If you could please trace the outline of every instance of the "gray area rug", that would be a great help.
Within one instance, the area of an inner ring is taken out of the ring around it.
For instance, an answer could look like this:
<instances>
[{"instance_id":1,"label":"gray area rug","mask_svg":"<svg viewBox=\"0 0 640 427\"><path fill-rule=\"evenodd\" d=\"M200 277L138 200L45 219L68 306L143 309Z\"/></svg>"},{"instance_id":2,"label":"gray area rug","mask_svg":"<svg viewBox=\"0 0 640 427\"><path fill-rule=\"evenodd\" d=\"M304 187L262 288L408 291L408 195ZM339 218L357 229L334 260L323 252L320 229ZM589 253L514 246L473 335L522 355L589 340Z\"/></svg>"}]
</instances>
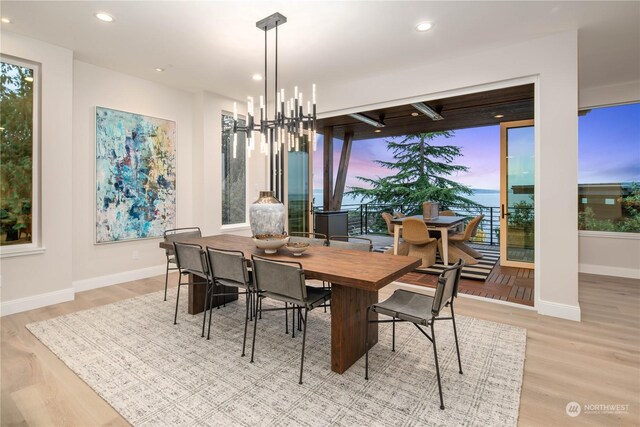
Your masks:
<instances>
[{"instance_id":1,"label":"gray area rug","mask_svg":"<svg viewBox=\"0 0 640 427\"><path fill-rule=\"evenodd\" d=\"M249 357L240 358L243 332L244 301L234 302L214 312L211 341L200 337L201 317L186 314L186 291L178 317L179 325L172 325L175 293L173 288L166 302L162 301L162 291L28 325L28 329L129 422L137 426L232 426L332 425L345 426L517 426L526 342L526 329L457 315L457 321L464 375L459 375L451 322L445 321L435 323L446 410L440 410L432 347L412 324L397 324L396 352L391 352L391 324L380 324L380 342L370 351L370 381L364 381L364 356L342 376L330 370L330 315L319 308L309 313L303 386L298 384L301 335L284 335L284 312L267 312L258 323L255 364L249 363Z\"/></svg>"}]
</instances>

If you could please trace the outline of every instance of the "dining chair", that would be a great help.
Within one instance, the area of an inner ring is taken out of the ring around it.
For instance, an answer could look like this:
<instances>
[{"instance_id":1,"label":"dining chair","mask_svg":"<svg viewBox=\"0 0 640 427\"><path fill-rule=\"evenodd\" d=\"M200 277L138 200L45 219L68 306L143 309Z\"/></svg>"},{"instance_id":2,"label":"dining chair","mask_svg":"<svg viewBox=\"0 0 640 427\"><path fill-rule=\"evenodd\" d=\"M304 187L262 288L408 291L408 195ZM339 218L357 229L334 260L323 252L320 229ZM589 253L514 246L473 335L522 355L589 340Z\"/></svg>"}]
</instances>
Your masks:
<instances>
[{"instance_id":1,"label":"dining chair","mask_svg":"<svg viewBox=\"0 0 640 427\"><path fill-rule=\"evenodd\" d=\"M327 237L325 234L312 232L290 232L289 235L290 236L289 243L295 243L299 242L308 243L313 246L327 246Z\"/></svg>"},{"instance_id":2,"label":"dining chair","mask_svg":"<svg viewBox=\"0 0 640 427\"><path fill-rule=\"evenodd\" d=\"M342 236L336 235L329 238L329 247L335 247L345 249L363 251L367 252L371 252L373 248L373 244L371 239L362 237L348 236Z\"/></svg>"},{"instance_id":3,"label":"dining chair","mask_svg":"<svg viewBox=\"0 0 640 427\"><path fill-rule=\"evenodd\" d=\"M440 409L445 410L444 404L434 325L436 321L445 320L452 320L454 336L458 360L459 374L463 374L453 304L457 295L461 272L465 261L459 260L455 265L442 271L438 279L437 287L433 296L400 289L396 290L387 300L374 304L367 309L367 327L365 333L365 379L369 380L369 323L392 323L392 351L395 351L395 322L412 322L428 340L432 343L440 398ZM391 317L391 320L370 320L371 312ZM450 316L442 317L441 310L448 306L450 310ZM430 328L431 335L422 328Z\"/></svg>"},{"instance_id":4,"label":"dining chair","mask_svg":"<svg viewBox=\"0 0 640 427\"><path fill-rule=\"evenodd\" d=\"M177 324L177 314L178 312L180 289L183 284L202 285L206 285L206 297L211 290L211 283L209 279L209 274L206 257L205 253L200 245L196 244L190 244L177 242L173 241L176 264L179 271L179 279L176 300L176 306L174 318L174 325ZM209 307L207 304L208 300L205 296L205 305L202 328L202 337L204 334L207 311ZM194 279L192 282L182 283L182 277L191 275ZM196 276L203 281L195 281Z\"/></svg>"},{"instance_id":5,"label":"dining chair","mask_svg":"<svg viewBox=\"0 0 640 427\"><path fill-rule=\"evenodd\" d=\"M184 227L186 228L166 229L163 236L166 243L172 243L179 239L183 240L202 237L201 231L199 227ZM176 265L175 258L175 253L173 249L165 249L166 261L165 286L164 299L165 302L167 298L168 277L169 271L178 270L177 266L171 268L171 265Z\"/></svg>"},{"instance_id":6,"label":"dining chair","mask_svg":"<svg viewBox=\"0 0 640 427\"><path fill-rule=\"evenodd\" d=\"M252 282L252 278L247 268L247 262L242 251L219 249L206 246L206 258L208 262L209 275L212 285L208 296L209 300L209 321L207 333L207 340L210 339L210 335L213 310L213 301L214 295L217 297L229 295L235 295L235 292L222 292L214 293L214 287L223 287L238 288L238 294L245 294L245 304L246 302L243 342L242 352L241 356L245 357L245 351L248 319L252 317L253 309L250 309L253 301L254 287Z\"/></svg>"},{"instance_id":7,"label":"dining chair","mask_svg":"<svg viewBox=\"0 0 640 427\"><path fill-rule=\"evenodd\" d=\"M256 304L256 313L254 317L254 329L253 333L251 362L254 363L255 343L259 312L286 310L299 311L304 308L304 315L301 319L303 326L303 332L300 369L299 384L302 384L308 313L315 308L324 306L331 296L331 290L308 286L305 282L305 273L300 263L288 261L277 261L253 255L252 260L257 297L261 299L268 298L293 305L291 307L279 308L263 308L261 304Z\"/></svg>"},{"instance_id":8,"label":"dining chair","mask_svg":"<svg viewBox=\"0 0 640 427\"><path fill-rule=\"evenodd\" d=\"M416 218L408 218L403 221L403 240L409 244L408 256L413 256L422 259L421 267L429 267L435 264L436 260L436 253L438 246L438 239L430 236L429 231L423 220Z\"/></svg>"},{"instance_id":9,"label":"dining chair","mask_svg":"<svg viewBox=\"0 0 640 427\"><path fill-rule=\"evenodd\" d=\"M449 250L450 254L453 253L454 257L463 258L468 265L477 264L477 259L483 258L483 254L466 244L470 239L476 235L479 226L485 215L478 215L469 221L463 232L452 234L448 236L449 242Z\"/></svg>"},{"instance_id":10,"label":"dining chair","mask_svg":"<svg viewBox=\"0 0 640 427\"><path fill-rule=\"evenodd\" d=\"M394 226L391 221L394 219L392 214L391 214L387 212L382 212L381 215L385 222L387 227L387 234L393 236L394 234Z\"/></svg>"}]
</instances>

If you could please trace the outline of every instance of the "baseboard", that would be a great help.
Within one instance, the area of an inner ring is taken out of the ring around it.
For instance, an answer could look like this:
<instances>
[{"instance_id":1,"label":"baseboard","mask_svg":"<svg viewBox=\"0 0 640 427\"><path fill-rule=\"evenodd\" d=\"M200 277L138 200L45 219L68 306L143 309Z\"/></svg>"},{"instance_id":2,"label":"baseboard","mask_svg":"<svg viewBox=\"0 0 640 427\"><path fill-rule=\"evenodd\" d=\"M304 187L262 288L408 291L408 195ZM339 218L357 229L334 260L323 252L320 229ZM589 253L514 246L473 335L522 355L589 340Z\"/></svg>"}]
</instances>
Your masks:
<instances>
[{"instance_id":1,"label":"baseboard","mask_svg":"<svg viewBox=\"0 0 640 427\"><path fill-rule=\"evenodd\" d=\"M579 272L582 273L619 277L636 279L640 279L640 268L636 269L631 268L617 267L607 266L591 264L587 264L579 263Z\"/></svg>"},{"instance_id":2,"label":"baseboard","mask_svg":"<svg viewBox=\"0 0 640 427\"><path fill-rule=\"evenodd\" d=\"M166 269L166 265L161 265L135 270L118 273L86 279L78 280L72 282L73 289L77 292L80 292L103 287L160 275L165 273Z\"/></svg>"},{"instance_id":3,"label":"baseboard","mask_svg":"<svg viewBox=\"0 0 640 427\"><path fill-rule=\"evenodd\" d=\"M574 321L581 321L581 311L579 305L575 306L566 304L562 304L553 302L540 300L536 305L539 314L544 315L561 318Z\"/></svg>"},{"instance_id":4,"label":"baseboard","mask_svg":"<svg viewBox=\"0 0 640 427\"><path fill-rule=\"evenodd\" d=\"M4 316L22 312L47 306L74 300L75 293L73 288L67 288L58 291L50 292L13 300L7 301L3 301L0 306L0 316Z\"/></svg>"}]
</instances>

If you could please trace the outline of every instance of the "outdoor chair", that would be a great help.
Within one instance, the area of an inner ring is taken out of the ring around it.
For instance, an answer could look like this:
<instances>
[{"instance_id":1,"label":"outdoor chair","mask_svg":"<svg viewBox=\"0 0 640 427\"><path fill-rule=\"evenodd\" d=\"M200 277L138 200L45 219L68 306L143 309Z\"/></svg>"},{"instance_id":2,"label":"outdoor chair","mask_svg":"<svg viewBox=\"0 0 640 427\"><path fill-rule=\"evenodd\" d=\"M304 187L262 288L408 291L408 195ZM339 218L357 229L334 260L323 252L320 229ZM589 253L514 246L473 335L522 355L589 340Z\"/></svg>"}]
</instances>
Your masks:
<instances>
[{"instance_id":1,"label":"outdoor chair","mask_svg":"<svg viewBox=\"0 0 640 427\"><path fill-rule=\"evenodd\" d=\"M180 290L181 286L185 284L200 285L206 286L206 295L208 296L210 289L210 283L206 257L205 253L200 245L175 242L173 242L176 263L179 271L179 277L176 301L176 306L174 318L174 325L177 324L177 315L178 311ZM202 336L204 336L205 325L208 306L205 305L202 328ZM182 283L182 277L190 275L194 277L192 282ZM202 281L195 281L197 276ZM205 304L209 301L205 298Z\"/></svg>"},{"instance_id":2,"label":"outdoor chair","mask_svg":"<svg viewBox=\"0 0 640 427\"><path fill-rule=\"evenodd\" d=\"M325 306L331 295L331 291L327 289L306 286L304 270L299 262L277 261L252 255L253 269L257 295L259 299L268 298L293 305L289 308L286 304L284 308L263 308L261 304L256 304L256 314L254 318L254 329L253 333L251 363L254 363L255 343L259 311L293 310L294 313L304 308L304 315L301 319L303 326L303 332L300 369L299 384L302 384L308 312L315 308Z\"/></svg>"},{"instance_id":3,"label":"outdoor chair","mask_svg":"<svg viewBox=\"0 0 640 427\"><path fill-rule=\"evenodd\" d=\"M327 246L327 236L321 233L307 232L292 232L288 234L290 235L289 243L295 243L299 242L308 243L313 246Z\"/></svg>"},{"instance_id":4,"label":"outdoor chair","mask_svg":"<svg viewBox=\"0 0 640 427\"><path fill-rule=\"evenodd\" d=\"M436 260L436 251L438 247L438 239L434 238L429 235L429 231L425 223L421 219L415 218L409 218L403 221L403 238L405 242L409 244L408 255L422 259L421 267L429 267L435 264Z\"/></svg>"},{"instance_id":5,"label":"outdoor chair","mask_svg":"<svg viewBox=\"0 0 640 427\"><path fill-rule=\"evenodd\" d=\"M435 321L446 320L452 320L459 370L462 375L462 370L453 303L457 295L461 272L465 261L459 260L455 265L445 270L440 274L434 296L417 293L400 289L395 291L392 296L382 302L374 304L367 309L367 326L365 334L365 379L369 380L369 323L392 323L392 351L395 351L395 322L409 322L414 324L420 331L433 345L436 373L440 398L440 409L445 410L443 399L440 370L437 351L434 325ZM390 316L392 320L370 320L370 312ZM451 315L447 317L441 317L442 308L449 306ZM422 328L430 328L431 335Z\"/></svg>"},{"instance_id":6,"label":"outdoor chair","mask_svg":"<svg viewBox=\"0 0 640 427\"><path fill-rule=\"evenodd\" d=\"M386 212L382 212L381 215L385 222L387 227L387 234L393 236L394 234L394 223L393 225L391 221L395 218L390 213Z\"/></svg>"},{"instance_id":7,"label":"outdoor chair","mask_svg":"<svg viewBox=\"0 0 640 427\"><path fill-rule=\"evenodd\" d=\"M456 213L450 210L442 210L444 211L440 211L439 214L441 216L456 216Z\"/></svg>"},{"instance_id":8,"label":"outdoor chair","mask_svg":"<svg viewBox=\"0 0 640 427\"><path fill-rule=\"evenodd\" d=\"M477 259L484 257L481 253L466 244L477 232L478 227L485 215L480 215L469 221L463 233L456 233L448 236L449 240L449 255L451 259L461 258L465 260L465 263L470 265L477 264Z\"/></svg>"},{"instance_id":9,"label":"outdoor chair","mask_svg":"<svg viewBox=\"0 0 640 427\"><path fill-rule=\"evenodd\" d=\"M178 239L183 240L202 237L200 227L187 227L185 228L169 229L164 232L164 241L167 243L172 243ZM166 261L165 286L164 299L166 302L169 271L177 270L175 258L175 253L173 249L165 249ZM176 266L174 268L170 265Z\"/></svg>"},{"instance_id":10,"label":"outdoor chair","mask_svg":"<svg viewBox=\"0 0 640 427\"><path fill-rule=\"evenodd\" d=\"M340 236L336 235L329 238L329 246L345 249L363 251L367 252L371 252L373 248L373 244L371 239L366 238L362 237L344 236Z\"/></svg>"},{"instance_id":11,"label":"outdoor chair","mask_svg":"<svg viewBox=\"0 0 640 427\"><path fill-rule=\"evenodd\" d=\"M252 278L247 268L247 262L242 251L227 250L207 247L206 252L211 284L210 291L208 296L209 300L209 321L207 335L208 340L210 337L211 325L213 310L213 302L214 296L223 298L228 295L235 295L235 292L226 292L214 293L214 287L223 287L236 288L244 291L237 293L245 295L245 304L246 302L243 342L242 352L241 356L245 356L245 351L248 320L253 317L253 311L252 304L254 300L254 287L252 282Z\"/></svg>"}]
</instances>

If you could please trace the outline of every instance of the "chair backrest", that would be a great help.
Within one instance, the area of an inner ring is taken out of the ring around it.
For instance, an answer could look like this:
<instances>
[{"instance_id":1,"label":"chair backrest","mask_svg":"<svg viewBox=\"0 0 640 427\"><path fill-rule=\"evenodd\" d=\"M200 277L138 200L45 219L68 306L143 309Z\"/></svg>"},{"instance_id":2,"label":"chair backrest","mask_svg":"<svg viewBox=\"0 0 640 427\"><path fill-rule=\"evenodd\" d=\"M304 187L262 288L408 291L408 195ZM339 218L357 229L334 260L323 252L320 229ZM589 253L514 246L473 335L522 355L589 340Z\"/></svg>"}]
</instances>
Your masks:
<instances>
[{"instance_id":1,"label":"chair backrest","mask_svg":"<svg viewBox=\"0 0 640 427\"><path fill-rule=\"evenodd\" d=\"M182 227L184 228L169 229L165 230L164 235L164 241L171 243L178 240L185 240L193 238L197 238L202 237L201 231L199 227ZM166 249L167 255L172 254L174 250L170 249Z\"/></svg>"},{"instance_id":2,"label":"chair backrest","mask_svg":"<svg viewBox=\"0 0 640 427\"><path fill-rule=\"evenodd\" d=\"M437 316L442 308L457 295L461 272L464 265L463 259L459 259L458 262L451 267L444 270L439 277L431 311L434 316Z\"/></svg>"},{"instance_id":3,"label":"chair backrest","mask_svg":"<svg viewBox=\"0 0 640 427\"><path fill-rule=\"evenodd\" d=\"M382 212L381 215L385 222L387 227L388 233L388 234L393 235L394 233L394 226L391 222L393 219L393 215L387 212Z\"/></svg>"},{"instance_id":4,"label":"chair backrest","mask_svg":"<svg viewBox=\"0 0 640 427\"><path fill-rule=\"evenodd\" d=\"M402 218L407 217L405 216L407 215L400 211L394 211L393 213L393 217L396 218Z\"/></svg>"},{"instance_id":5,"label":"chair backrest","mask_svg":"<svg viewBox=\"0 0 640 427\"><path fill-rule=\"evenodd\" d=\"M191 273L202 277L206 277L208 272L207 263L204 252L201 246L196 244L192 244L173 242L177 265L181 273Z\"/></svg>"},{"instance_id":6,"label":"chair backrest","mask_svg":"<svg viewBox=\"0 0 640 427\"><path fill-rule=\"evenodd\" d=\"M456 216L456 213L450 210L442 210L444 211L440 211L439 214L441 216Z\"/></svg>"},{"instance_id":7,"label":"chair backrest","mask_svg":"<svg viewBox=\"0 0 640 427\"><path fill-rule=\"evenodd\" d=\"M209 263L209 270L213 279L223 285L236 287L249 288L250 282L246 260L242 251L228 250L207 247L206 250L207 259Z\"/></svg>"},{"instance_id":8,"label":"chair backrest","mask_svg":"<svg viewBox=\"0 0 640 427\"><path fill-rule=\"evenodd\" d=\"M473 236L474 236L477 231L480 222L484 217L484 215L479 215L470 220L465 229L464 234L464 240L467 241Z\"/></svg>"},{"instance_id":9,"label":"chair backrest","mask_svg":"<svg viewBox=\"0 0 640 427\"><path fill-rule=\"evenodd\" d=\"M360 251L371 252L373 248L373 244L371 239L361 237L343 236L336 235L329 238L329 246L334 247L351 250L356 250Z\"/></svg>"},{"instance_id":10,"label":"chair backrest","mask_svg":"<svg viewBox=\"0 0 640 427\"><path fill-rule=\"evenodd\" d=\"M411 244L422 245L433 241L433 238L430 237L428 229L426 225L423 220L416 218L406 218L402 223L403 228L402 233L403 239L407 242Z\"/></svg>"},{"instance_id":11,"label":"chair backrest","mask_svg":"<svg viewBox=\"0 0 640 427\"><path fill-rule=\"evenodd\" d=\"M252 257L253 271L256 289L261 292L265 292L268 296L272 298L304 305L307 297L304 271L300 263L288 261L277 261L253 255Z\"/></svg>"},{"instance_id":12,"label":"chair backrest","mask_svg":"<svg viewBox=\"0 0 640 427\"><path fill-rule=\"evenodd\" d=\"M289 242L292 243L302 242L307 243L314 246L327 246L327 236L321 233L307 232L292 232L288 234L290 237Z\"/></svg>"}]
</instances>

